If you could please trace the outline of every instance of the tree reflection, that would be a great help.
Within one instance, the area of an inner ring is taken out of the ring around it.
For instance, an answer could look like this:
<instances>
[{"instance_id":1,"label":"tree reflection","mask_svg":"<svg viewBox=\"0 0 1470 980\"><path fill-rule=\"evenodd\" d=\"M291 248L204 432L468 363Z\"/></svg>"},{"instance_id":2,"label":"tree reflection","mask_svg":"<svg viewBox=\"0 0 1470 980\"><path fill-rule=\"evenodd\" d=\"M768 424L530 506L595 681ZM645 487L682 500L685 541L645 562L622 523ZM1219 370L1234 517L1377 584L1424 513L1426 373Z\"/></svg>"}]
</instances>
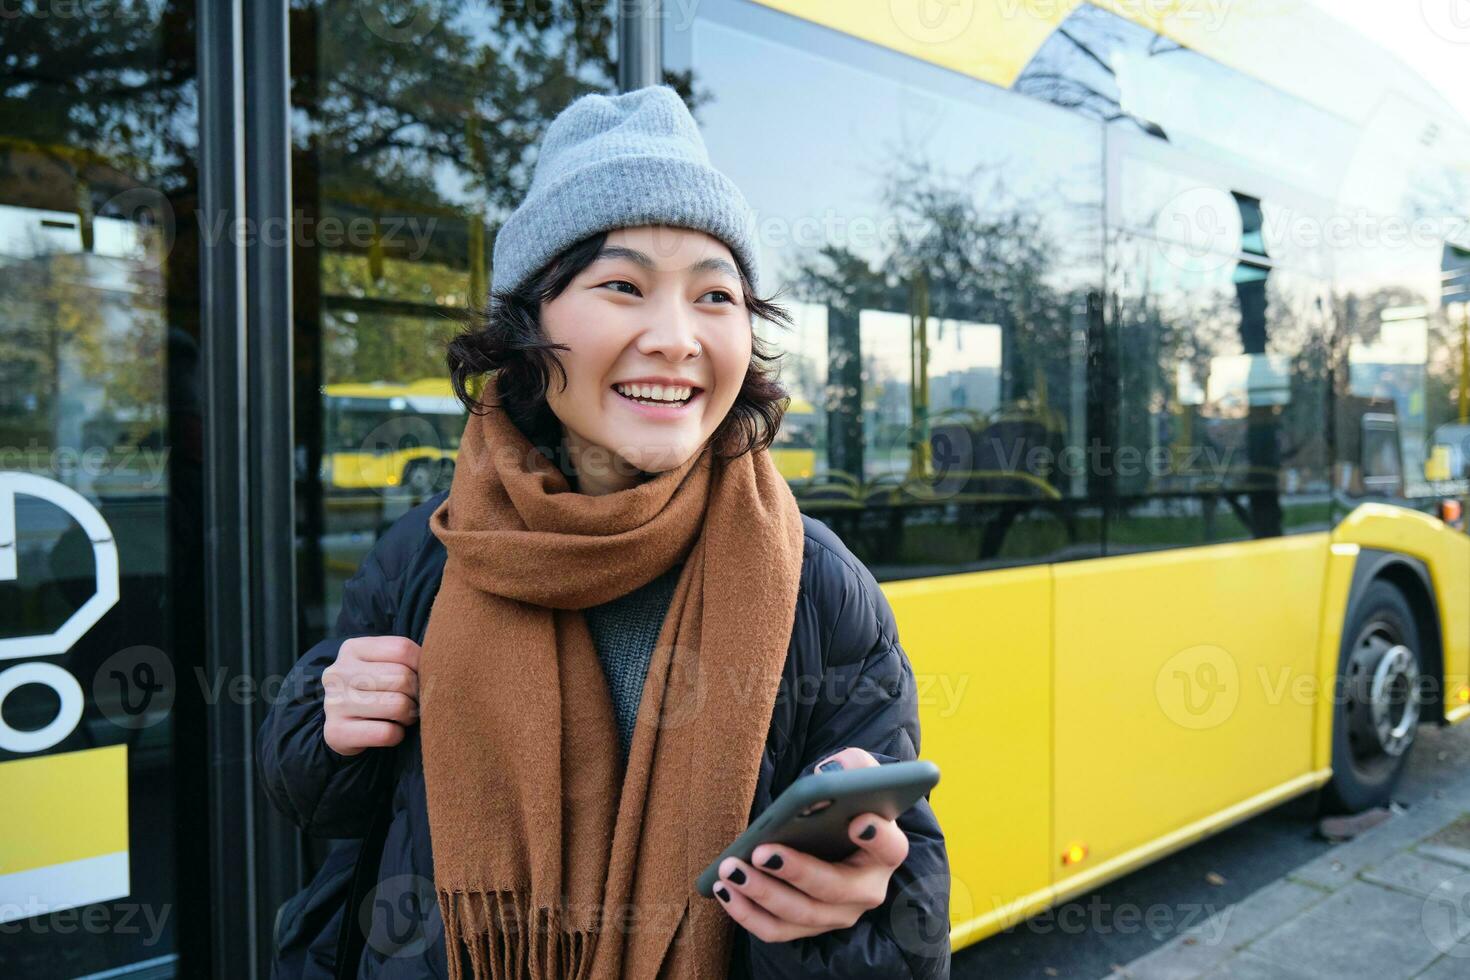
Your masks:
<instances>
[{"instance_id":1,"label":"tree reflection","mask_svg":"<svg viewBox=\"0 0 1470 980\"><path fill-rule=\"evenodd\" d=\"M387 524L395 484L328 496L322 481L325 427L322 387L337 382L409 382L446 376L442 345L487 299L493 235L529 190L537 145L551 119L580 94L615 90L616 5L555 0L534 4L446 0L293 0L290 6L296 429L298 434L303 638L320 636L342 580L361 554L352 550L327 558L322 542L330 521L334 530L373 532Z\"/></svg>"}]
</instances>

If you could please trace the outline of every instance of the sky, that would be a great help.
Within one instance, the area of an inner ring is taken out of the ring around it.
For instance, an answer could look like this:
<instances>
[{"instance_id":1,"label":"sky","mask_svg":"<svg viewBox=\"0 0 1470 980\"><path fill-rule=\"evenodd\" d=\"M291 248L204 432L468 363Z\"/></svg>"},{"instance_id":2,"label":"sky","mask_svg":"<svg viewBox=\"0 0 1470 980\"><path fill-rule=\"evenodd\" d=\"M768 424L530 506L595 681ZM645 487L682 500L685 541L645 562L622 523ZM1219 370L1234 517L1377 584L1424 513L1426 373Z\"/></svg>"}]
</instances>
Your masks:
<instances>
[{"instance_id":1,"label":"sky","mask_svg":"<svg viewBox=\"0 0 1470 980\"><path fill-rule=\"evenodd\" d=\"M1470 0L1307 0L1374 39L1415 68L1455 106L1466 120L1470 122Z\"/></svg>"}]
</instances>

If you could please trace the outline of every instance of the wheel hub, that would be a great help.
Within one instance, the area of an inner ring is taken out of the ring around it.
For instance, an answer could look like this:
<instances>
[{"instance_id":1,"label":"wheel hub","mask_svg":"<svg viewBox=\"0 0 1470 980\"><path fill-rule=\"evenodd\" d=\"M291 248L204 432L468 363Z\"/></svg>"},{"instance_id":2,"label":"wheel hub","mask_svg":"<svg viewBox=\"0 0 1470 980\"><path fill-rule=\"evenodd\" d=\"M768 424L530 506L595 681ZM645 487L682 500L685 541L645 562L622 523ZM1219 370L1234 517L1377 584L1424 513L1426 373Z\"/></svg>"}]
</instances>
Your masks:
<instances>
[{"instance_id":1,"label":"wheel hub","mask_svg":"<svg viewBox=\"0 0 1470 980\"><path fill-rule=\"evenodd\" d=\"M1419 718L1419 705L1417 695L1419 676L1414 655L1405 645L1398 644L1389 648L1380 660L1374 672L1372 685L1371 716L1378 741L1384 752L1391 756L1401 755L1413 740L1414 730Z\"/></svg>"},{"instance_id":2,"label":"wheel hub","mask_svg":"<svg viewBox=\"0 0 1470 980\"><path fill-rule=\"evenodd\" d=\"M1393 758L1401 756L1413 742L1420 712L1418 693L1420 683L1416 657L1408 647L1400 643L1392 643L1382 635L1369 635L1356 651L1353 665L1356 683L1352 684L1353 703L1351 712L1353 741L1359 756L1379 754Z\"/></svg>"}]
</instances>

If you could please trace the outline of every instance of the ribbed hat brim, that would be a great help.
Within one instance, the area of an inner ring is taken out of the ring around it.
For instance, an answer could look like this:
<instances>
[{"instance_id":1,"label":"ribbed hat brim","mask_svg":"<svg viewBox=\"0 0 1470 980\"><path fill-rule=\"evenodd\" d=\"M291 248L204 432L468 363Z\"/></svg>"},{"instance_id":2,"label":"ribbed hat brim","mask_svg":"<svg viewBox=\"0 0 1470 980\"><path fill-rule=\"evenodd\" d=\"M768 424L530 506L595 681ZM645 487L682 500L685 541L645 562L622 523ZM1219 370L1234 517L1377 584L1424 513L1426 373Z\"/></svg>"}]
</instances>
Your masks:
<instances>
[{"instance_id":1,"label":"ribbed hat brim","mask_svg":"<svg viewBox=\"0 0 1470 980\"><path fill-rule=\"evenodd\" d=\"M560 176L555 182L530 194L504 224L496 239L491 289L496 292L514 289L565 249L594 233L624 227L664 225L703 231L725 242L745 268L753 293L759 290L757 258L751 250L756 239L753 214L740 190L729 178L711 166L664 156L625 155L603 159ZM515 241L524 246L511 255L501 250L501 241ZM596 195L596 207L587 207L589 193Z\"/></svg>"}]
</instances>

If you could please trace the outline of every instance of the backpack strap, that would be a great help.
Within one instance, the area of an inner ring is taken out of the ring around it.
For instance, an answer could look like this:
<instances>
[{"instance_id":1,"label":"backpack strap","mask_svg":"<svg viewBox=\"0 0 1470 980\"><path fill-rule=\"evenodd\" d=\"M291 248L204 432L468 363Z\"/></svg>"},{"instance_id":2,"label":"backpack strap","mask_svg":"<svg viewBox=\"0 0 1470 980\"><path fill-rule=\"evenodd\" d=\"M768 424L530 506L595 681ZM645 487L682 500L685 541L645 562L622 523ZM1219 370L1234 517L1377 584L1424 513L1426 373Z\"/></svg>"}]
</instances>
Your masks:
<instances>
[{"instance_id":1,"label":"backpack strap","mask_svg":"<svg viewBox=\"0 0 1470 980\"><path fill-rule=\"evenodd\" d=\"M390 765L392 773L383 803L378 810L360 848L338 936L335 980L355 980L367 938L362 923L364 904L376 886L384 847L392 816L393 789L401 776L400 758L403 748L413 740L407 737L395 749ZM395 635L407 636L422 644L430 611L441 580L445 555L444 546L426 528L423 539L411 558L394 620ZM435 506L448 494L444 492L432 499Z\"/></svg>"},{"instance_id":2,"label":"backpack strap","mask_svg":"<svg viewBox=\"0 0 1470 980\"><path fill-rule=\"evenodd\" d=\"M374 815L371 825L360 846L339 928L335 961L335 980L355 980L367 939L363 921L365 904L376 887L381 860L392 815L393 792L390 783L390 788Z\"/></svg>"}]
</instances>

